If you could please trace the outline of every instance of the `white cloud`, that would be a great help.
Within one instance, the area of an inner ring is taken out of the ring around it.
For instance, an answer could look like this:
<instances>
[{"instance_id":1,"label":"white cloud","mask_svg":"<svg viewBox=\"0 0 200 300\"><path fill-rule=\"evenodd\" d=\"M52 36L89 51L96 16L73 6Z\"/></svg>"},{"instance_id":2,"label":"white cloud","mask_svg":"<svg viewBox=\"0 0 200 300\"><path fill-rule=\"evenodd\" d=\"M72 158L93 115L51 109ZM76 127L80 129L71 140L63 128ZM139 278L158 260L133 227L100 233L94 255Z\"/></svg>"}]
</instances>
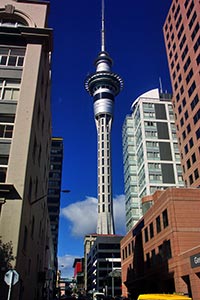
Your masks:
<instances>
[{"instance_id":1,"label":"white cloud","mask_svg":"<svg viewBox=\"0 0 200 300\"><path fill-rule=\"evenodd\" d=\"M120 234L124 235L126 230L125 227L125 196L123 195L119 195L114 198L113 203L114 216L115 228L116 234Z\"/></svg>"},{"instance_id":2,"label":"white cloud","mask_svg":"<svg viewBox=\"0 0 200 300\"><path fill-rule=\"evenodd\" d=\"M72 278L74 274L74 270L72 266L73 266L74 260L74 259L78 257L77 256L69 255L67 254L61 257L58 256L58 268L61 272L61 277L70 278Z\"/></svg>"},{"instance_id":3,"label":"white cloud","mask_svg":"<svg viewBox=\"0 0 200 300\"><path fill-rule=\"evenodd\" d=\"M71 235L78 237L83 237L87 234L96 232L97 220L97 199L93 197L86 197L86 199L82 201L79 201L69 205L61 210L61 216L69 220L71 224ZM125 212L124 195L120 195L113 199L114 220L115 224L116 234L125 234Z\"/></svg>"},{"instance_id":4,"label":"white cloud","mask_svg":"<svg viewBox=\"0 0 200 300\"><path fill-rule=\"evenodd\" d=\"M82 237L89 233L93 233L96 231L97 209L97 198L88 197L83 201L81 201L73 203L66 207L61 210L61 216L63 216L69 220L71 224L71 232L73 236Z\"/></svg>"}]
</instances>

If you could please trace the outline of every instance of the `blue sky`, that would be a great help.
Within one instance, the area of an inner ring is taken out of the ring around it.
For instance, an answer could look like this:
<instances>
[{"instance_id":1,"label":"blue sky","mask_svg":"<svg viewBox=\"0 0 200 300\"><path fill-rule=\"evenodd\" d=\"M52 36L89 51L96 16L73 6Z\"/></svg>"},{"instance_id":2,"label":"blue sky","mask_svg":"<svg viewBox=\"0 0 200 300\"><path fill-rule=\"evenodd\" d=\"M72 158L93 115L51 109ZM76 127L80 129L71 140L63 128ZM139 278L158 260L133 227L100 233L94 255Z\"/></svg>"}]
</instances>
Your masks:
<instances>
[{"instance_id":1,"label":"blue sky","mask_svg":"<svg viewBox=\"0 0 200 300\"><path fill-rule=\"evenodd\" d=\"M84 88L84 81L87 75L95 71L94 61L100 50L101 8L101 0L50 0L49 27L54 29L54 48L52 58L52 107L53 135L64 137L64 152L62 189L70 189L70 193L61 195L61 210L58 252L59 264L63 276L73 276L72 268L74 257L83 257L83 245L84 235L95 231L97 216L97 178L96 174L97 166L97 153L96 130L93 113L93 101ZM130 113L131 104L138 96L149 90L159 87L159 76L162 80L163 91L171 92L171 88L162 28L172 0L151 0L105 0L106 49L114 61L113 71L119 74L124 80L124 90L116 97L114 118L112 130L112 162L114 209L116 228L116 233L125 234L124 193L122 147L122 126L126 115Z\"/></svg>"}]
</instances>

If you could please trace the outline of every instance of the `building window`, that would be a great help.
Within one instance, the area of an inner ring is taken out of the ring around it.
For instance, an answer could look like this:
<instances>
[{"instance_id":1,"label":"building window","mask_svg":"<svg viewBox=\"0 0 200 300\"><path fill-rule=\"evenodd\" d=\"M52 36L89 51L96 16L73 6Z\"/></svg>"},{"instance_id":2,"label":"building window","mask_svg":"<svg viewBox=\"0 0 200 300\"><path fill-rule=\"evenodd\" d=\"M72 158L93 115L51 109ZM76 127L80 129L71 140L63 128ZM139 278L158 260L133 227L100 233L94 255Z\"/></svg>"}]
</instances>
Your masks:
<instances>
[{"instance_id":1,"label":"building window","mask_svg":"<svg viewBox=\"0 0 200 300\"><path fill-rule=\"evenodd\" d=\"M199 168L195 169L194 174L195 180L199 178L199 173L198 169Z\"/></svg>"},{"instance_id":2,"label":"building window","mask_svg":"<svg viewBox=\"0 0 200 300\"><path fill-rule=\"evenodd\" d=\"M195 114L193 118L194 124L195 124L199 121L200 117L200 109L199 109L196 114Z\"/></svg>"},{"instance_id":3,"label":"building window","mask_svg":"<svg viewBox=\"0 0 200 300\"><path fill-rule=\"evenodd\" d=\"M188 146L187 143L184 147L185 154L187 154L189 150L188 151Z\"/></svg>"},{"instance_id":4,"label":"building window","mask_svg":"<svg viewBox=\"0 0 200 300\"><path fill-rule=\"evenodd\" d=\"M184 30L184 28L183 24L182 24L178 33L178 39L179 41Z\"/></svg>"},{"instance_id":5,"label":"building window","mask_svg":"<svg viewBox=\"0 0 200 300\"><path fill-rule=\"evenodd\" d=\"M193 75L193 69L191 69L188 74L186 78L186 83L188 84L191 79Z\"/></svg>"},{"instance_id":6,"label":"building window","mask_svg":"<svg viewBox=\"0 0 200 300\"><path fill-rule=\"evenodd\" d=\"M4 66L21 67L23 66L24 58L26 49L24 48L14 48L0 47L0 66Z\"/></svg>"},{"instance_id":7,"label":"building window","mask_svg":"<svg viewBox=\"0 0 200 300\"><path fill-rule=\"evenodd\" d=\"M12 138L13 129L14 127L13 125L1 124L0 125L0 138Z\"/></svg>"},{"instance_id":8,"label":"building window","mask_svg":"<svg viewBox=\"0 0 200 300\"><path fill-rule=\"evenodd\" d=\"M182 133L182 137L184 141L186 137L186 134L185 129Z\"/></svg>"},{"instance_id":9,"label":"building window","mask_svg":"<svg viewBox=\"0 0 200 300\"><path fill-rule=\"evenodd\" d=\"M194 52L196 53L199 47L200 43L200 37L199 37L196 42L193 48L194 48Z\"/></svg>"},{"instance_id":10,"label":"building window","mask_svg":"<svg viewBox=\"0 0 200 300\"><path fill-rule=\"evenodd\" d=\"M190 159L188 159L186 163L187 165L187 169L190 169L191 165Z\"/></svg>"},{"instance_id":11,"label":"building window","mask_svg":"<svg viewBox=\"0 0 200 300\"><path fill-rule=\"evenodd\" d=\"M186 0L184 4L185 8L186 9L190 1L191 0Z\"/></svg>"},{"instance_id":12,"label":"building window","mask_svg":"<svg viewBox=\"0 0 200 300\"><path fill-rule=\"evenodd\" d=\"M188 52L188 47L187 44L183 52L181 57L182 59L183 62Z\"/></svg>"},{"instance_id":13,"label":"building window","mask_svg":"<svg viewBox=\"0 0 200 300\"><path fill-rule=\"evenodd\" d=\"M174 19L176 20L180 10L180 6L179 4L174 14Z\"/></svg>"},{"instance_id":14,"label":"building window","mask_svg":"<svg viewBox=\"0 0 200 300\"><path fill-rule=\"evenodd\" d=\"M184 72L186 72L191 62L191 60L189 56L188 58L183 68L184 68Z\"/></svg>"},{"instance_id":15,"label":"building window","mask_svg":"<svg viewBox=\"0 0 200 300\"><path fill-rule=\"evenodd\" d=\"M191 131L191 127L190 122L187 126L187 133L189 134Z\"/></svg>"},{"instance_id":16,"label":"building window","mask_svg":"<svg viewBox=\"0 0 200 300\"><path fill-rule=\"evenodd\" d=\"M194 1L192 0L192 1L186 14L187 18L188 20L189 18L191 13L194 7Z\"/></svg>"},{"instance_id":17,"label":"building window","mask_svg":"<svg viewBox=\"0 0 200 300\"><path fill-rule=\"evenodd\" d=\"M196 11L195 11L192 17L190 22L189 23L189 29L191 30L192 27L195 21L197 16Z\"/></svg>"},{"instance_id":18,"label":"building window","mask_svg":"<svg viewBox=\"0 0 200 300\"><path fill-rule=\"evenodd\" d=\"M192 173L189 177L189 181L190 185L193 184L193 177Z\"/></svg>"},{"instance_id":19,"label":"building window","mask_svg":"<svg viewBox=\"0 0 200 300\"><path fill-rule=\"evenodd\" d=\"M200 54L199 54L196 60L198 66L200 63Z\"/></svg>"},{"instance_id":20,"label":"building window","mask_svg":"<svg viewBox=\"0 0 200 300\"><path fill-rule=\"evenodd\" d=\"M196 136L197 140L200 139L200 127L196 132Z\"/></svg>"},{"instance_id":21,"label":"building window","mask_svg":"<svg viewBox=\"0 0 200 300\"><path fill-rule=\"evenodd\" d=\"M168 259L172 258L171 245L170 240L168 240L164 242L165 257Z\"/></svg>"},{"instance_id":22,"label":"building window","mask_svg":"<svg viewBox=\"0 0 200 300\"><path fill-rule=\"evenodd\" d=\"M144 236L145 234L144 238L145 236L145 242L148 242L149 238L148 237L148 228L146 227L144 231Z\"/></svg>"},{"instance_id":23,"label":"building window","mask_svg":"<svg viewBox=\"0 0 200 300\"><path fill-rule=\"evenodd\" d=\"M196 36L197 32L198 34L199 28L199 23L197 23L193 31L191 36L192 40L194 40Z\"/></svg>"},{"instance_id":24,"label":"building window","mask_svg":"<svg viewBox=\"0 0 200 300\"><path fill-rule=\"evenodd\" d=\"M196 161L196 156L194 152L191 157L192 159L192 163L195 163Z\"/></svg>"},{"instance_id":25,"label":"building window","mask_svg":"<svg viewBox=\"0 0 200 300\"><path fill-rule=\"evenodd\" d=\"M183 118L181 118L180 122L181 128L184 124L184 122Z\"/></svg>"},{"instance_id":26,"label":"building window","mask_svg":"<svg viewBox=\"0 0 200 300\"><path fill-rule=\"evenodd\" d=\"M0 182L5 182L6 181L6 177L7 169L6 167L0 167Z\"/></svg>"},{"instance_id":27,"label":"building window","mask_svg":"<svg viewBox=\"0 0 200 300\"><path fill-rule=\"evenodd\" d=\"M180 15L176 24L176 29L177 31L182 20L182 15Z\"/></svg>"},{"instance_id":28,"label":"building window","mask_svg":"<svg viewBox=\"0 0 200 300\"><path fill-rule=\"evenodd\" d=\"M23 26L27 26L27 23L18 20L10 19L4 18L6 19L1 18L3 19L0 19L0 26L13 27Z\"/></svg>"},{"instance_id":29,"label":"building window","mask_svg":"<svg viewBox=\"0 0 200 300\"><path fill-rule=\"evenodd\" d=\"M194 109L199 102L199 98L197 93L191 103L191 109L194 110Z\"/></svg>"},{"instance_id":30,"label":"building window","mask_svg":"<svg viewBox=\"0 0 200 300\"><path fill-rule=\"evenodd\" d=\"M189 141L190 149L194 146L193 138L192 137Z\"/></svg>"},{"instance_id":31,"label":"building window","mask_svg":"<svg viewBox=\"0 0 200 300\"><path fill-rule=\"evenodd\" d=\"M8 155L4 155L0 154L0 165L8 165L8 161L9 157Z\"/></svg>"},{"instance_id":32,"label":"building window","mask_svg":"<svg viewBox=\"0 0 200 300\"><path fill-rule=\"evenodd\" d=\"M196 87L196 84L194 80L188 91L188 96L190 97L194 91Z\"/></svg>"},{"instance_id":33,"label":"building window","mask_svg":"<svg viewBox=\"0 0 200 300\"><path fill-rule=\"evenodd\" d=\"M157 232L158 234L161 230L161 222L160 217L159 215L156 219L156 226Z\"/></svg>"},{"instance_id":34,"label":"building window","mask_svg":"<svg viewBox=\"0 0 200 300\"><path fill-rule=\"evenodd\" d=\"M187 109L184 114L185 118L185 120L187 120L189 116L188 113Z\"/></svg>"},{"instance_id":35,"label":"building window","mask_svg":"<svg viewBox=\"0 0 200 300\"><path fill-rule=\"evenodd\" d=\"M184 43L185 45L186 38L185 33L179 45L180 50L182 50Z\"/></svg>"},{"instance_id":36,"label":"building window","mask_svg":"<svg viewBox=\"0 0 200 300\"><path fill-rule=\"evenodd\" d=\"M154 236L154 232L153 223L154 222L150 223L150 238L153 238Z\"/></svg>"},{"instance_id":37,"label":"building window","mask_svg":"<svg viewBox=\"0 0 200 300\"><path fill-rule=\"evenodd\" d=\"M19 80L9 79L5 79L7 80L0 79L0 100L18 100L19 96L20 86L20 82Z\"/></svg>"},{"instance_id":38,"label":"building window","mask_svg":"<svg viewBox=\"0 0 200 300\"><path fill-rule=\"evenodd\" d=\"M176 96L176 101L178 102L180 100L180 96L178 92Z\"/></svg>"},{"instance_id":39,"label":"building window","mask_svg":"<svg viewBox=\"0 0 200 300\"><path fill-rule=\"evenodd\" d=\"M166 228L169 224L168 220L168 216L167 209L162 212L163 223L163 227Z\"/></svg>"}]
</instances>

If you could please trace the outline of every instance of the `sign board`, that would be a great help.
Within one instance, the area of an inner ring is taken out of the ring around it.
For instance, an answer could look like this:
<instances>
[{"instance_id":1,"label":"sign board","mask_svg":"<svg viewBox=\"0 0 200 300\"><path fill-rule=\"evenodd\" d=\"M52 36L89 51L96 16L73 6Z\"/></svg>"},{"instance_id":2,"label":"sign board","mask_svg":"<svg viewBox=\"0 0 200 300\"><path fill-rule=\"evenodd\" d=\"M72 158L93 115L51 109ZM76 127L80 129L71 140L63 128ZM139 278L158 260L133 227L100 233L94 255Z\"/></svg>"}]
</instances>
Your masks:
<instances>
[{"instance_id":1,"label":"sign board","mask_svg":"<svg viewBox=\"0 0 200 300\"><path fill-rule=\"evenodd\" d=\"M196 254L190 257L190 261L191 265L192 268L199 267L200 267L200 253L199 253L197 254Z\"/></svg>"},{"instance_id":2,"label":"sign board","mask_svg":"<svg viewBox=\"0 0 200 300\"><path fill-rule=\"evenodd\" d=\"M7 271L4 277L4 282L5 280L6 284L10 286L11 285L15 285L19 280L19 274L14 270L11 270Z\"/></svg>"}]
</instances>

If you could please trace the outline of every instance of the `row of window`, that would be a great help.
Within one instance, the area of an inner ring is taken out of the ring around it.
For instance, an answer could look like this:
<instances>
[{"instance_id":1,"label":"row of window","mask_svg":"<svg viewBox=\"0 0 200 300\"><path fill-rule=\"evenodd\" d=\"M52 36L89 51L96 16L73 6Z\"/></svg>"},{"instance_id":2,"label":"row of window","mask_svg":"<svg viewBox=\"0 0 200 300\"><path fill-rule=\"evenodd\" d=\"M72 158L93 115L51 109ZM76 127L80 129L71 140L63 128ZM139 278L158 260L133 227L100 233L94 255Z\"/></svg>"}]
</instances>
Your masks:
<instances>
[{"instance_id":1,"label":"row of window","mask_svg":"<svg viewBox=\"0 0 200 300\"><path fill-rule=\"evenodd\" d=\"M23 67L24 60L25 54L26 49L24 48L14 48L0 47L0 66L13 67Z\"/></svg>"},{"instance_id":2,"label":"row of window","mask_svg":"<svg viewBox=\"0 0 200 300\"><path fill-rule=\"evenodd\" d=\"M151 253L146 253L146 265L147 269L153 267L154 267L159 264L163 262L162 261L172 258L171 244L170 240L167 240L162 243L162 244L158 246L158 248L157 255L155 249L152 250Z\"/></svg>"},{"instance_id":3,"label":"row of window","mask_svg":"<svg viewBox=\"0 0 200 300\"><path fill-rule=\"evenodd\" d=\"M122 258L123 260L127 258L129 256L134 253L134 240L132 240L122 251Z\"/></svg>"},{"instance_id":4,"label":"row of window","mask_svg":"<svg viewBox=\"0 0 200 300\"><path fill-rule=\"evenodd\" d=\"M177 8L176 6L174 3L172 7L172 12L174 16L174 20L176 21L177 20L176 24L176 28L177 30L181 21L181 15L179 15L180 11L180 4L178 4ZM192 0L190 5L188 8L189 0L186 0L184 6L187 11L186 10L186 15L187 19L189 19L193 10L194 6L194 1ZM171 16L170 14L167 21L169 22L165 25L165 30L167 33L166 35L167 41L169 38L169 32L167 32L168 28L169 25L169 29L170 33L172 31ZM176 4L177 2L177 0L176 0Z\"/></svg>"},{"instance_id":5,"label":"row of window","mask_svg":"<svg viewBox=\"0 0 200 300\"><path fill-rule=\"evenodd\" d=\"M166 228L169 224L168 217L168 213L166 208L162 213L162 221L161 223L161 218L159 215L156 219L156 229L157 235L160 231L161 233L162 227L163 229ZM153 222L151 222L148 227L147 226L144 230L144 241L147 242L154 237L154 226Z\"/></svg>"},{"instance_id":6,"label":"row of window","mask_svg":"<svg viewBox=\"0 0 200 300\"><path fill-rule=\"evenodd\" d=\"M23 26L27 26L27 23L25 21L21 21L7 18L1 18L0 21L0 26L13 27Z\"/></svg>"},{"instance_id":7,"label":"row of window","mask_svg":"<svg viewBox=\"0 0 200 300\"><path fill-rule=\"evenodd\" d=\"M194 173L189 175L189 184L192 185L194 181L195 179L196 181L199 177L199 171L197 167L194 171Z\"/></svg>"},{"instance_id":8,"label":"row of window","mask_svg":"<svg viewBox=\"0 0 200 300\"><path fill-rule=\"evenodd\" d=\"M108 207L107 212L111 212L111 208L109 203L108 205L103 204L102 205L98 205L98 213L106 212L105 211L105 207L107 206ZM109 194L108 196L110 196Z\"/></svg>"}]
</instances>

